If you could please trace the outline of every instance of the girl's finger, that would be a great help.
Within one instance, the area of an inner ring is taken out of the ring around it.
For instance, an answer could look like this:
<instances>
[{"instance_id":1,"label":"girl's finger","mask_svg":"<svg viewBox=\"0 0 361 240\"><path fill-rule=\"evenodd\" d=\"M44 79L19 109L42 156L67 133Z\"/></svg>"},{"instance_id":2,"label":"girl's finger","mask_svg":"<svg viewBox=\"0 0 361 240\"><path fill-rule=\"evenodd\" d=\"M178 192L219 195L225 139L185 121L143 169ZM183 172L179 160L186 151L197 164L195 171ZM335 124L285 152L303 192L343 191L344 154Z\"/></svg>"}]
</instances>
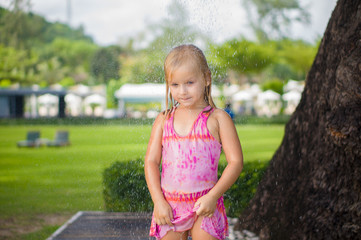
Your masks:
<instances>
[{"instance_id":1,"label":"girl's finger","mask_svg":"<svg viewBox=\"0 0 361 240\"><path fill-rule=\"evenodd\" d=\"M172 226L173 226L173 225L170 219L168 217L166 220L167 225Z\"/></svg>"},{"instance_id":2,"label":"girl's finger","mask_svg":"<svg viewBox=\"0 0 361 240\"><path fill-rule=\"evenodd\" d=\"M161 224L159 225L166 225L166 221L163 219L161 219Z\"/></svg>"},{"instance_id":3,"label":"girl's finger","mask_svg":"<svg viewBox=\"0 0 361 240\"><path fill-rule=\"evenodd\" d=\"M172 225L171 221L175 220L173 218L173 214L171 210L169 213L169 218L168 216L169 220L168 219L169 222L167 222L169 226L173 226L173 223Z\"/></svg>"}]
</instances>

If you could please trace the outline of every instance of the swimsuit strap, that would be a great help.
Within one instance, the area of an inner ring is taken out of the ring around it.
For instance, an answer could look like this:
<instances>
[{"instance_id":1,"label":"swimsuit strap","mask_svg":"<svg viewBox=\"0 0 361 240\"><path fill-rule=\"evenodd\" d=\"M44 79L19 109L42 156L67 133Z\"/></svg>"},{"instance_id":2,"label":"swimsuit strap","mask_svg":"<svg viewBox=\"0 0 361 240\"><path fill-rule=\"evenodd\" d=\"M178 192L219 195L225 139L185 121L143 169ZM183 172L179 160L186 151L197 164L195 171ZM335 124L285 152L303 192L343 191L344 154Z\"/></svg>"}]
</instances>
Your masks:
<instances>
[{"instance_id":1,"label":"swimsuit strap","mask_svg":"<svg viewBox=\"0 0 361 240\"><path fill-rule=\"evenodd\" d=\"M203 110L202 114L205 119L208 119L209 115L216 109L214 108L213 108L209 105Z\"/></svg>"}]
</instances>

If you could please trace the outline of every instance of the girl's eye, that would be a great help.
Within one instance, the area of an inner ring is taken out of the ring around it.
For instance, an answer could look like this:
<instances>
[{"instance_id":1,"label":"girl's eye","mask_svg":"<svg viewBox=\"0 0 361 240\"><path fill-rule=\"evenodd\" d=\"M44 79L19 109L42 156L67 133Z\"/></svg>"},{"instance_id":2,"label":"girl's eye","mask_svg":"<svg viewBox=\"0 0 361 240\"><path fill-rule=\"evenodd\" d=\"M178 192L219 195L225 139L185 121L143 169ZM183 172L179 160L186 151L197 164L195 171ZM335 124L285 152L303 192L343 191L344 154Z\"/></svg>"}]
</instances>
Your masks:
<instances>
[{"instance_id":1,"label":"girl's eye","mask_svg":"<svg viewBox=\"0 0 361 240\"><path fill-rule=\"evenodd\" d=\"M191 81L186 82L189 84L193 84L193 82Z\"/></svg>"},{"instance_id":2,"label":"girl's eye","mask_svg":"<svg viewBox=\"0 0 361 240\"><path fill-rule=\"evenodd\" d=\"M177 86L179 84L173 83L172 82L171 86Z\"/></svg>"}]
</instances>

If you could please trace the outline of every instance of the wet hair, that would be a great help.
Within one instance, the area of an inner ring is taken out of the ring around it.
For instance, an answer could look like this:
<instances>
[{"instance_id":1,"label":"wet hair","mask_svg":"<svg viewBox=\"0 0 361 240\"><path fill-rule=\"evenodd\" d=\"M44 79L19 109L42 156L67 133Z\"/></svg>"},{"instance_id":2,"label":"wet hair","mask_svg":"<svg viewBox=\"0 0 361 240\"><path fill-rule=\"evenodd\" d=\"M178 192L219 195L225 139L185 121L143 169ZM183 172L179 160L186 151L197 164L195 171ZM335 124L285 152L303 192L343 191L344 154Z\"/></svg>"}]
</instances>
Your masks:
<instances>
[{"instance_id":1,"label":"wet hair","mask_svg":"<svg viewBox=\"0 0 361 240\"><path fill-rule=\"evenodd\" d=\"M204 97L206 102L213 108L217 108L216 107L211 96L211 87L212 83L211 72L207 63L207 61L203 53L199 48L194 45L190 44L186 44L175 47L168 54L165 60L164 64L164 68L166 87L166 106L167 110L165 112L167 117L173 108L173 106L177 104L173 98L170 92L169 87L169 81L171 81L172 75L176 69L185 63L191 61L200 70L204 77L204 79L209 79L210 83L209 85L205 87ZM168 95L171 101L171 106L169 106Z\"/></svg>"}]
</instances>

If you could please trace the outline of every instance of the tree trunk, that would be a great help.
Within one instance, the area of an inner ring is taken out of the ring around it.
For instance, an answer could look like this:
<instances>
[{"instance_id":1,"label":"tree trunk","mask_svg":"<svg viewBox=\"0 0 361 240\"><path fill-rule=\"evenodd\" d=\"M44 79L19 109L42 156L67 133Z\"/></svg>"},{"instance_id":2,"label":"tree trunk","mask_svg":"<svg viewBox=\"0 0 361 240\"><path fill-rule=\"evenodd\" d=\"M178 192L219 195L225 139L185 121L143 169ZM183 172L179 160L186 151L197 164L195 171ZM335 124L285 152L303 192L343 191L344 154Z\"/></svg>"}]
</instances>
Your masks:
<instances>
[{"instance_id":1,"label":"tree trunk","mask_svg":"<svg viewBox=\"0 0 361 240\"><path fill-rule=\"evenodd\" d=\"M306 84L300 103L285 128L285 135L281 145L274 155L254 197L251 201L249 207L241 214L236 230L248 229L259 234L260 239L361 239L361 0L339 0L327 27L316 57L306 80Z\"/></svg>"}]
</instances>

